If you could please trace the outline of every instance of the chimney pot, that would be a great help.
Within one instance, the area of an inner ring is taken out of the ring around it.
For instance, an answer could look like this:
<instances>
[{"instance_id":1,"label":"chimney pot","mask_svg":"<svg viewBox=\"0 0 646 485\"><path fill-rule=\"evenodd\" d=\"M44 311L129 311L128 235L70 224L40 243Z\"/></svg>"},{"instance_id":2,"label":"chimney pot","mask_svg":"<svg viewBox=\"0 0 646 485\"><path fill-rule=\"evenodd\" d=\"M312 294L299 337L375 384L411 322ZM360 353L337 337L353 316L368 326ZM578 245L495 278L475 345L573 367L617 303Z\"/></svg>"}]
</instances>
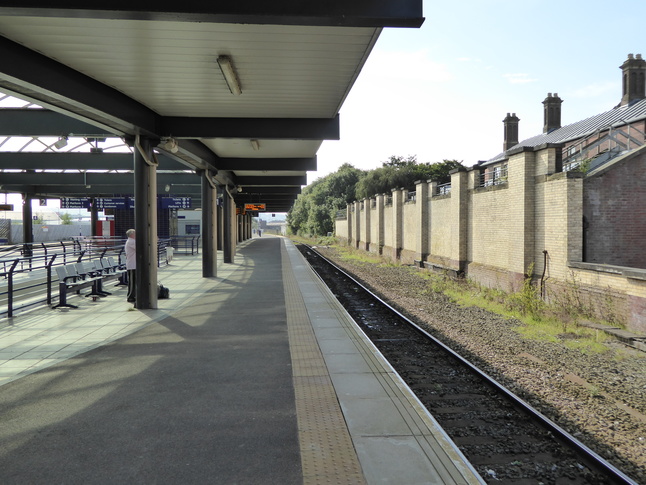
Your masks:
<instances>
[{"instance_id":1,"label":"chimney pot","mask_svg":"<svg viewBox=\"0 0 646 485\"><path fill-rule=\"evenodd\" d=\"M646 98L646 85L645 81L646 71L646 61L642 58L641 54L637 54L636 57L632 54L628 54L628 59L619 67L622 71L622 96L620 106L628 105Z\"/></svg>"},{"instance_id":2,"label":"chimney pot","mask_svg":"<svg viewBox=\"0 0 646 485\"><path fill-rule=\"evenodd\" d=\"M543 101L544 109L544 120L543 133L548 133L561 127L561 107L562 101L555 92L552 97L552 93L548 93L547 98Z\"/></svg>"},{"instance_id":3,"label":"chimney pot","mask_svg":"<svg viewBox=\"0 0 646 485\"><path fill-rule=\"evenodd\" d=\"M504 126L504 136L503 151L506 151L519 143L518 138L518 123L520 120L516 117L516 113L511 114L507 112L507 117L503 120Z\"/></svg>"}]
</instances>

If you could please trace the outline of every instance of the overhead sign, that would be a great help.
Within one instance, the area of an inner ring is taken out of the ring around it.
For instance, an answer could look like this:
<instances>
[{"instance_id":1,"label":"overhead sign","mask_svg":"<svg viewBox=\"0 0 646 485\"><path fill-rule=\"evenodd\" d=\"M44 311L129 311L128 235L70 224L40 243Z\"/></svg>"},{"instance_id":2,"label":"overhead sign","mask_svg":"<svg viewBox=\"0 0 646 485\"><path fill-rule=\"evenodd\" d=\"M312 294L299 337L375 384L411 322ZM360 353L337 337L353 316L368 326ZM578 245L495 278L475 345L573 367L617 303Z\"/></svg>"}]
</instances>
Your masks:
<instances>
[{"instance_id":1,"label":"overhead sign","mask_svg":"<svg viewBox=\"0 0 646 485\"><path fill-rule=\"evenodd\" d=\"M125 209L132 208L135 204L130 204L130 199L126 197L120 197L118 198L99 198L95 199L98 210L111 209Z\"/></svg>"},{"instance_id":2,"label":"overhead sign","mask_svg":"<svg viewBox=\"0 0 646 485\"><path fill-rule=\"evenodd\" d=\"M265 211L266 209L266 204L264 203L246 203L245 206L245 211Z\"/></svg>"},{"instance_id":3,"label":"overhead sign","mask_svg":"<svg viewBox=\"0 0 646 485\"><path fill-rule=\"evenodd\" d=\"M0 204L0 211L13 211L14 207L13 204Z\"/></svg>"},{"instance_id":4,"label":"overhead sign","mask_svg":"<svg viewBox=\"0 0 646 485\"><path fill-rule=\"evenodd\" d=\"M86 198L61 198L61 209L86 209L90 208L90 200Z\"/></svg>"},{"instance_id":5,"label":"overhead sign","mask_svg":"<svg viewBox=\"0 0 646 485\"><path fill-rule=\"evenodd\" d=\"M136 205L133 197L114 197L112 198L96 198L95 203L97 210L103 211L111 209L133 209ZM158 197L159 208L164 209L190 209L192 204L190 197ZM61 209L90 209L90 198L61 198Z\"/></svg>"},{"instance_id":6,"label":"overhead sign","mask_svg":"<svg viewBox=\"0 0 646 485\"><path fill-rule=\"evenodd\" d=\"M159 197L159 207L162 209L191 209L191 197Z\"/></svg>"}]
</instances>

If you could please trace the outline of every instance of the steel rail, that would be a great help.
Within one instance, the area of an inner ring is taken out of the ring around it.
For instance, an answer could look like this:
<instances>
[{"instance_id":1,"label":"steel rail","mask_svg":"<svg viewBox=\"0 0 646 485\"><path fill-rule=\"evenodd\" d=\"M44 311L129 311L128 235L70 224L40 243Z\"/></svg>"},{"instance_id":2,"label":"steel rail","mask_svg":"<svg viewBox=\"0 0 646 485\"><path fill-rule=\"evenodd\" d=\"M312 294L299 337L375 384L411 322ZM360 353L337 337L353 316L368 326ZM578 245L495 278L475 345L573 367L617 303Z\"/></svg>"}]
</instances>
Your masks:
<instances>
[{"instance_id":1,"label":"steel rail","mask_svg":"<svg viewBox=\"0 0 646 485\"><path fill-rule=\"evenodd\" d=\"M639 485L639 483L633 480L554 422L517 396L508 389L436 338L430 334L383 299L373 292L351 275L308 245L304 244L318 257L334 268L405 322L436 344L467 367L492 387L502 393L519 408L530 415L558 437L563 442L575 449L586 459L586 463L614 480L612 484ZM312 268L319 278L325 283L320 275Z\"/></svg>"}]
</instances>

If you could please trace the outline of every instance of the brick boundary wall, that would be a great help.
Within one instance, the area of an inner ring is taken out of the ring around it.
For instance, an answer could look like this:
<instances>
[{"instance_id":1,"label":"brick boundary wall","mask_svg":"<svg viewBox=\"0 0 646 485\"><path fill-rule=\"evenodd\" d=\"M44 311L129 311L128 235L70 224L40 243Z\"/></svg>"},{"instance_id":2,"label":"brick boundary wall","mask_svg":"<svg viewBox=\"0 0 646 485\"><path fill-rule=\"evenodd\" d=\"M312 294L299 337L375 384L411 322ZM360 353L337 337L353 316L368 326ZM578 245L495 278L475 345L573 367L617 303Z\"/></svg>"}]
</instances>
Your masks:
<instances>
[{"instance_id":1,"label":"brick boundary wall","mask_svg":"<svg viewBox=\"0 0 646 485\"><path fill-rule=\"evenodd\" d=\"M426 262L426 266L436 271L463 275L483 285L509 291L521 289L526 273L532 270L534 282L543 277L548 299L572 286L571 280L576 280L578 296L601 313L605 312L633 331L646 332L646 190L646 146L622 156L584 178L580 172L557 172L558 152L563 145L547 145L535 148L522 147L511 152L507 162L508 176L497 185L480 187L479 167L456 170L451 175L451 192L440 195L435 194L437 183L430 181L417 181L414 201L402 188L393 189L392 194L376 195L376 209L371 208L371 198L358 203L348 204L347 219L336 220L336 233L343 243L373 252L403 263ZM584 250L597 260L604 244L616 234L622 234L622 244L612 246L613 265L583 262ZM605 215L589 223L597 214L600 209ZM362 211L370 211L369 217L362 215ZM584 214L588 223L584 228Z\"/></svg>"}]
</instances>

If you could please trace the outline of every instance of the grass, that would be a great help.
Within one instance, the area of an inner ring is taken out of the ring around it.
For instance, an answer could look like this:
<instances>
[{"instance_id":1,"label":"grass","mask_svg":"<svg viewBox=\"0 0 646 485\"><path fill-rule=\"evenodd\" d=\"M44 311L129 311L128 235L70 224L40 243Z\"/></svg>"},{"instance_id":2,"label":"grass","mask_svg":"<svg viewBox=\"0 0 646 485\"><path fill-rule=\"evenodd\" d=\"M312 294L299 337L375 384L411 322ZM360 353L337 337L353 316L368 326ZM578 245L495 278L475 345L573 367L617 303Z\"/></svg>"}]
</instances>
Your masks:
<instances>
[{"instance_id":1,"label":"grass","mask_svg":"<svg viewBox=\"0 0 646 485\"><path fill-rule=\"evenodd\" d=\"M562 308L555 306L551 306L542 301L535 287L527 284L520 290L514 293L483 287L468 281L455 281L443 275L426 274L424 278L431 281L432 289L446 295L454 302L463 307L476 306L506 318L518 320L520 324L513 329L527 339L561 344L568 348L575 349L583 353L602 353L610 350L604 343L612 339L605 334L599 335L598 331L576 324L576 318L588 315L562 315Z\"/></svg>"},{"instance_id":2,"label":"grass","mask_svg":"<svg viewBox=\"0 0 646 485\"><path fill-rule=\"evenodd\" d=\"M604 343L612 340L610 337L593 329L577 325L576 321L580 318L590 319L583 308L569 305L565 314L562 305L547 305L540 297L538 289L527 280L519 291L512 293L485 287L466 280L455 280L444 274L410 269L426 282L430 291L444 294L457 304L464 307L478 307L506 318L516 320L521 323L514 327L514 331L526 338L532 340L557 343L585 354L590 353L603 353L609 351L609 347ZM399 266L399 264L389 261L373 254L346 246L340 246L334 241L326 245L334 247L342 260L355 263L374 264L384 267ZM320 239L331 239L327 238L311 239L290 236L295 241L315 245L321 245Z\"/></svg>"}]
</instances>

